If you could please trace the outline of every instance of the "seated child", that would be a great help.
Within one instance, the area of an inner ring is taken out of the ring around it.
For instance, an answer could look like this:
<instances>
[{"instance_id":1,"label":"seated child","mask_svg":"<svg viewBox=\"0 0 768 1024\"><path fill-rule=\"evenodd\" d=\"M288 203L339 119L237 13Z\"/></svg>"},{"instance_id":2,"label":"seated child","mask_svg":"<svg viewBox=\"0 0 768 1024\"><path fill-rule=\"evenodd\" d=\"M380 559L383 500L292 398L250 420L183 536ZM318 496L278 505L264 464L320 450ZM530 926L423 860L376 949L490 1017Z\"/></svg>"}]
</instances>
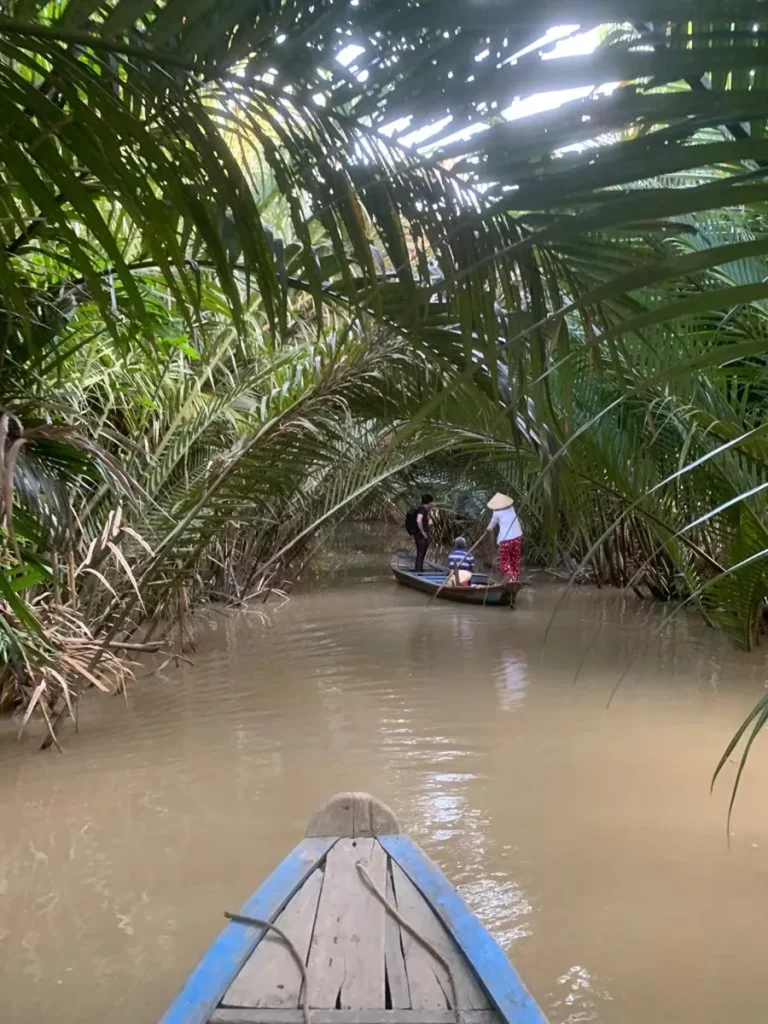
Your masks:
<instances>
[{"instance_id":1,"label":"seated child","mask_svg":"<svg viewBox=\"0 0 768 1024\"><path fill-rule=\"evenodd\" d=\"M450 572L449 585L470 586L472 579L475 557L467 552L467 540L463 537L457 537L454 546L448 557L448 564Z\"/></svg>"}]
</instances>

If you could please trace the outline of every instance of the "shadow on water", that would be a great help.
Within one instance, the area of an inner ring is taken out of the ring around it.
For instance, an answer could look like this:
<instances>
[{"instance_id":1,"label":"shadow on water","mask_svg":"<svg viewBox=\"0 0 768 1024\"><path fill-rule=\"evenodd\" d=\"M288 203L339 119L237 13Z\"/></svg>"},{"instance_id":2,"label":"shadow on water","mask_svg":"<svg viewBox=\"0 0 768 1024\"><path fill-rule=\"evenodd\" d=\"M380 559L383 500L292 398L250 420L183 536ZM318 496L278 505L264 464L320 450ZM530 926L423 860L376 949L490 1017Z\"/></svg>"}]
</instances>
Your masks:
<instances>
[{"instance_id":1,"label":"shadow on water","mask_svg":"<svg viewBox=\"0 0 768 1024\"><path fill-rule=\"evenodd\" d=\"M234 909L299 838L309 814L332 791L365 788L385 798L503 944L554 1024L646 1024L650 1020L718 1024L737 1015L761 1021L766 1003L762 980L768 869L768 829L764 811L768 764L762 745L755 753L737 809L730 852L724 840L726 788L708 796L710 771L735 726L764 688L765 655L741 655L695 618L679 616L649 644L661 611L617 592L573 591L546 632L561 589L540 585L522 592L517 611L453 606L396 586L387 576L388 552L403 539L369 530L346 537L347 552L327 551L289 603L252 613L204 615L195 663L135 683L127 706L107 698L87 702L79 737L68 736L64 756L38 754L32 737L17 745L9 728L0 734L0 814L5 825L0 842L0 991L3 1023L154 1021L221 924L224 909ZM616 679L629 664L633 666L610 711L604 705ZM572 680L587 651L577 685Z\"/></svg>"}]
</instances>

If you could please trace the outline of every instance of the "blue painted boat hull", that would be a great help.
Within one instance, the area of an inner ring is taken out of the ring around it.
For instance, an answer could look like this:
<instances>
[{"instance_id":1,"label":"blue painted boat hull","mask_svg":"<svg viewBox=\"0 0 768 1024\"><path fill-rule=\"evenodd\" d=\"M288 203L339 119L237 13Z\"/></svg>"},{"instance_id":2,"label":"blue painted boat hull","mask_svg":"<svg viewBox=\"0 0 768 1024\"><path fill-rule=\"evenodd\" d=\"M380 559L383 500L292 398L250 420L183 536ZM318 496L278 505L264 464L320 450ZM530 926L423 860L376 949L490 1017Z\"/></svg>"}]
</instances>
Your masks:
<instances>
[{"instance_id":1,"label":"blue painted boat hull","mask_svg":"<svg viewBox=\"0 0 768 1024\"><path fill-rule=\"evenodd\" d=\"M366 918L378 911L382 929L400 925L388 899L394 900L393 878L399 894L401 885L407 887L422 907L422 930L425 912L453 951L454 958L483 1002L457 1002L462 1017L487 1024L547 1024L546 1019L519 977L510 960L437 867L410 837L399 834L394 814L365 794L340 794L334 801L346 800L356 815L356 825L341 836L318 836L311 832L282 862L243 905L235 919L224 928L186 980L178 996L161 1019L160 1024L265 1024L306 1020L302 994L308 987L310 1015L318 1014L318 1024L344 1024L349 1016L344 1007L354 1009L358 1024L366 1024L366 1005L354 1002L314 1002L310 977L318 930L338 927L339 937L331 936L331 957L343 952L343 941L351 942L350 963L360 948L361 936L350 934L344 923L354 918L354 909L323 918L325 891L341 890L343 899L369 900L356 927L366 927ZM262 923L275 921L294 898L313 874L317 905L309 907L315 932L306 936L306 966L301 977L296 970L298 1009L286 1011L282 997L275 1006L258 999L232 1000L233 982L242 985L260 954L259 944L269 931ZM435 1024L452 1024L457 1013L446 993L446 1010L424 1012L423 1005L395 1003L393 981L384 982L384 938L380 932L378 947L383 961L379 964L381 1001L369 1007L370 1024L431 1020ZM370 858L366 863L386 863L387 895L367 892L354 869L362 866L357 856ZM321 956L319 978L325 977L330 961ZM369 991L368 968L362 967L363 991ZM407 946L402 944L401 963L410 964ZM343 873L339 887L339 864L347 864L349 877ZM375 821L384 821L387 831L378 833ZM452 996L460 992L451 978ZM335 871L335 886L326 880ZM483 1005L483 1011L461 1009ZM369 974L377 974L373 963ZM383 807L390 818L378 811Z\"/></svg>"}]
</instances>

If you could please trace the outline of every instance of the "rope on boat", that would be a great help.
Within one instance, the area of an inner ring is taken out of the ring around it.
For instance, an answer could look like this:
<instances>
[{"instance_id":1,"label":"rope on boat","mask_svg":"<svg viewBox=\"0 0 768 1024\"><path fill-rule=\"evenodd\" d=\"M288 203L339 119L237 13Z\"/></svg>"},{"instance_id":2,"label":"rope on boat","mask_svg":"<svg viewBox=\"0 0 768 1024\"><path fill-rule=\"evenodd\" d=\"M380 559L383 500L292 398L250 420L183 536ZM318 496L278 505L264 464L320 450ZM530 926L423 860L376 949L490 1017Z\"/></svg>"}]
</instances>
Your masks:
<instances>
[{"instance_id":1,"label":"rope on boat","mask_svg":"<svg viewBox=\"0 0 768 1024\"><path fill-rule=\"evenodd\" d=\"M456 1018L456 1024L463 1024L461 1012L459 1008L456 982L451 964L435 945L418 931L387 898L381 891L366 870L362 862L356 862L357 870L364 884L382 904L386 910L412 938L420 944L443 968L447 974L451 990L451 999ZM302 981L300 992L300 1008L303 1014L304 1024L311 1024L308 994L308 977L305 964L295 945L288 935L277 925L267 920L224 911L224 917L233 922L273 932L286 945L299 969Z\"/></svg>"},{"instance_id":2,"label":"rope on boat","mask_svg":"<svg viewBox=\"0 0 768 1024\"><path fill-rule=\"evenodd\" d=\"M403 916L381 891L366 870L362 862L356 864L359 875L367 887L383 905L385 909L406 931L413 938L434 957L447 973L451 989L451 996L457 1024L462 1024L462 1016L458 1005L457 988L452 968L449 962L430 940L425 937L410 923Z\"/></svg>"},{"instance_id":3,"label":"rope on boat","mask_svg":"<svg viewBox=\"0 0 768 1024\"><path fill-rule=\"evenodd\" d=\"M308 995L308 980L306 967L295 945L288 935L278 926L272 922L262 919L234 913L224 912L224 917L233 922L255 927L275 933L283 942L289 950L300 971L302 982L300 993L300 1008L303 1014L304 1024L311 1024Z\"/></svg>"}]
</instances>

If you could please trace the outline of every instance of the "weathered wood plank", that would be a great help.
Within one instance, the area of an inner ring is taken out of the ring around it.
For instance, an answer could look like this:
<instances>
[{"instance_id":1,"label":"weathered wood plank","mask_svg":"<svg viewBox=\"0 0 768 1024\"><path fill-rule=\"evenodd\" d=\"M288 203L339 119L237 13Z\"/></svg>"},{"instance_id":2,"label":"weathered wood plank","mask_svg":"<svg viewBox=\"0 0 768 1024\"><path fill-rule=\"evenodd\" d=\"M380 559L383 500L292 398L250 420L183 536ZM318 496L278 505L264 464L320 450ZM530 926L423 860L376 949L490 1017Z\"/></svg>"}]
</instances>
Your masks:
<instances>
[{"instance_id":1,"label":"weathered wood plank","mask_svg":"<svg viewBox=\"0 0 768 1024\"><path fill-rule=\"evenodd\" d=\"M161 1019L160 1024L205 1024L227 989L264 934L264 930L231 921L210 947L188 978L175 1001ZM239 910L240 915L268 920L274 919L335 843L334 839L306 839L288 855Z\"/></svg>"},{"instance_id":2,"label":"weathered wood plank","mask_svg":"<svg viewBox=\"0 0 768 1024\"><path fill-rule=\"evenodd\" d=\"M327 1010L313 1009L311 1013L311 1024L456 1024L456 1013L452 1010L435 1011L397 1010ZM210 1024L304 1024L304 1016L301 1010L273 1010L262 1008L217 1008L210 1017ZM463 1024L502 1024L496 1010L480 1011L463 1011L461 1016Z\"/></svg>"},{"instance_id":3,"label":"weathered wood plank","mask_svg":"<svg viewBox=\"0 0 768 1024\"><path fill-rule=\"evenodd\" d=\"M302 981L300 970L290 950L278 935L268 932L258 945L222 999L221 1005L236 1007L298 1007ZM302 960L306 962L323 881L323 872L318 868L304 883L275 921L291 941Z\"/></svg>"},{"instance_id":4,"label":"weathered wood plank","mask_svg":"<svg viewBox=\"0 0 768 1024\"><path fill-rule=\"evenodd\" d=\"M473 967L492 1003L506 1020L519 1024L547 1024L545 1016L530 995L506 955L476 917L471 912L455 889L416 844L406 836L384 836L379 840L381 844L428 900Z\"/></svg>"},{"instance_id":5,"label":"weathered wood plank","mask_svg":"<svg viewBox=\"0 0 768 1024\"><path fill-rule=\"evenodd\" d=\"M449 964L459 1009L486 1009L491 1007L488 999L478 983L467 960L422 895L396 863L391 863L399 911L421 936L434 946ZM414 1009L431 1007L434 996L434 986L428 977L431 971L449 1007L453 1002L452 986L446 970L434 956L403 930L403 939L409 983L412 969L418 974L420 997L418 1001L410 983L412 1005Z\"/></svg>"},{"instance_id":6,"label":"weathered wood plank","mask_svg":"<svg viewBox=\"0 0 768 1024\"><path fill-rule=\"evenodd\" d=\"M384 1007L384 943L385 909L360 878L356 866L358 862L362 863L375 885L384 892L387 857L376 839L339 839L326 860L325 875L308 962L308 990L310 1006L322 1008L362 1009Z\"/></svg>"},{"instance_id":7,"label":"weathered wood plank","mask_svg":"<svg viewBox=\"0 0 768 1024\"><path fill-rule=\"evenodd\" d=\"M385 967L392 1008L411 1008L411 1000L401 941L401 928L396 919L390 914L386 912L385 923ZM388 863L386 875L386 896L389 903L396 906L396 901L390 868Z\"/></svg>"},{"instance_id":8,"label":"weathered wood plank","mask_svg":"<svg viewBox=\"0 0 768 1024\"><path fill-rule=\"evenodd\" d=\"M381 801L364 792L345 792L337 794L315 813L308 824L306 832L306 837L330 836L343 837L373 837L383 834L397 834L400 830L398 820L390 808Z\"/></svg>"},{"instance_id":9,"label":"weathered wood plank","mask_svg":"<svg viewBox=\"0 0 768 1024\"><path fill-rule=\"evenodd\" d=\"M447 974L436 959L404 929L401 929L403 950L412 1008L416 1010L444 1009L451 1007L450 986ZM406 921L422 934L425 918L425 909L431 914L421 895L396 863L392 862L392 872L397 909ZM443 942L439 946L441 952L447 943ZM430 934L425 936L430 942L434 936Z\"/></svg>"}]
</instances>

